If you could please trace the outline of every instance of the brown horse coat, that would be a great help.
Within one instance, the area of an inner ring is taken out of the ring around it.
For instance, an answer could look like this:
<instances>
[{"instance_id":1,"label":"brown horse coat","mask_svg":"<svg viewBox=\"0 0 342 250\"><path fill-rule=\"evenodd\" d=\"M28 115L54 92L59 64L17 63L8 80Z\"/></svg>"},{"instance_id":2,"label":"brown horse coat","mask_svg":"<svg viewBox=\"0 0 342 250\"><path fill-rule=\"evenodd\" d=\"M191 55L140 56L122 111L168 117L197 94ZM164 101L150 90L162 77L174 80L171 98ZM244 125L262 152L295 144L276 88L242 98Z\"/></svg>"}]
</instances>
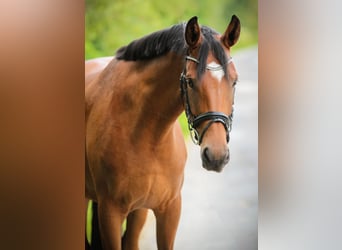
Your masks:
<instances>
[{"instance_id":1,"label":"brown horse coat","mask_svg":"<svg viewBox=\"0 0 342 250\"><path fill-rule=\"evenodd\" d=\"M152 209L156 217L157 225L157 239L158 249L172 249L180 215L181 203L181 189L183 181L186 158L186 147L177 118L184 110L179 87L179 77L185 66L184 53L201 54L198 49L205 39L202 35L196 19L192 18L186 26L182 24L163 32L160 32L136 41L118 51L115 58L100 58L87 61L85 66L86 78L85 96L86 132L86 197L97 202L101 236L104 249L138 249L138 237L145 220L147 209ZM237 40L240 28L239 20L234 16L224 36L217 38L221 42L224 53L229 53L229 49ZM207 148L213 148L210 157L216 157L216 144L209 141L212 135L224 138L225 130L218 124L214 124L203 141ZM172 44L161 47L162 38L172 40L172 31L176 40ZM127 228L122 241L121 237L121 225L127 216ZM219 151L227 154L227 142L221 139L223 147ZM229 92L231 81L227 77L224 91ZM217 60L210 51L207 60ZM207 72L202 78L212 81L215 77L206 76ZM160 39L151 44L153 35ZM193 64L186 67L190 73ZM222 112L230 112L226 107Z\"/></svg>"}]
</instances>

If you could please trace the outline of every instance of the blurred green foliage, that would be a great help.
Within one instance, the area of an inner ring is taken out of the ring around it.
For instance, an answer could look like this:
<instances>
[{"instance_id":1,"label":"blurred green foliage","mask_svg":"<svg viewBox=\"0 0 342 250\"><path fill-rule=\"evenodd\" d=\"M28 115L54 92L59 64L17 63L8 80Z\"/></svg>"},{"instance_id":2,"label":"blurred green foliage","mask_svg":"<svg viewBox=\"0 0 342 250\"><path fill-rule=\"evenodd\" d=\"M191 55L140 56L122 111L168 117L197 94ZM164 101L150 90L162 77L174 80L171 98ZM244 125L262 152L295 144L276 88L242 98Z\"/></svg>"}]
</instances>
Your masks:
<instances>
[{"instance_id":1,"label":"blurred green foliage","mask_svg":"<svg viewBox=\"0 0 342 250\"><path fill-rule=\"evenodd\" d=\"M232 15L236 14L240 19L242 26L240 40L234 49L242 48L250 45L257 44L258 16L257 18L258 5L256 0L175 0L171 1L149 0L142 1L138 0L86 0L85 33L85 55L86 59L102 56L107 56L114 55L116 50L134 40L155 31L169 27L174 24L189 20L193 16L198 16L200 24L210 26L222 34L225 30Z\"/></svg>"},{"instance_id":2,"label":"blurred green foliage","mask_svg":"<svg viewBox=\"0 0 342 250\"><path fill-rule=\"evenodd\" d=\"M85 58L88 59L103 56L110 56L114 55L116 50L132 41L155 31L166 28L184 21L188 21L193 16L198 16L200 24L206 25L221 33L225 31L232 15L235 14L239 17L241 24L241 33L239 42L234 47L234 51L249 46L257 44L258 40L258 2L255 0L175 0L171 1L151 0L86 0L85 31ZM181 125L185 135L188 135L187 123L184 113L180 118Z\"/></svg>"}]
</instances>

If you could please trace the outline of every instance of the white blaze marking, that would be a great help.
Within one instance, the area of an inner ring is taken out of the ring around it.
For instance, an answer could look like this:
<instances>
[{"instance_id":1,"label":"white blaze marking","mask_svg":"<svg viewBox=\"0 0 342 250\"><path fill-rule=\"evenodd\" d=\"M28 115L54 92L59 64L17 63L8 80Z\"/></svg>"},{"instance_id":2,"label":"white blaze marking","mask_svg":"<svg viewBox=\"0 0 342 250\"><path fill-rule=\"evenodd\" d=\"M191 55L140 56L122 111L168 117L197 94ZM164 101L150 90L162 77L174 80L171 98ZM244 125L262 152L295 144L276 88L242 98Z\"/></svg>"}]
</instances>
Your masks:
<instances>
[{"instance_id":1,"label":"white blaze marking","mask_svg":"<svg viewBox=\"0 0 342 250\"><path fill-rule=\"evenodd\" d=\"M207 65L210 67L215 68L219 68L220 69L217 70L209 70L212 76L218 80L220 82L221 82L223 75L224 77L224 72L222 66L216 63L216 62L212 62ZM219 67L222 67L220 68Z\"/></svg>"}]
</instances>

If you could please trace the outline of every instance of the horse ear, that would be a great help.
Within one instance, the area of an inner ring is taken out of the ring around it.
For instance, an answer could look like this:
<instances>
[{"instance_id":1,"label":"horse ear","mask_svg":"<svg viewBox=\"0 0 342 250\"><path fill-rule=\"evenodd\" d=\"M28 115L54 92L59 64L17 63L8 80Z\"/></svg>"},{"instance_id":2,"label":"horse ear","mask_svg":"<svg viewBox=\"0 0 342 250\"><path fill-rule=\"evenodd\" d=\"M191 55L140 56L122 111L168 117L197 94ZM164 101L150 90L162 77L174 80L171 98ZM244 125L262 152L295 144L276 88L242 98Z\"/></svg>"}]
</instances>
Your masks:
<instances>
[{"instance_id":1,"label":"horse ear","mask_svg":"<svg viewBox=\"0 0 342 250\"><path fill-rule=\"evenodd\" d=\"M233 15L229 24L224 34L221 39L224 45L228 48L232 47L238 41L240 34L240 22L239 18L235 15Z\"/></svg>"},{"instance_id":2,"label":"horse ear","mask_svg":"<svg viewBox=\"0 0 342 250\"><path fill-rule=\"evenodd\" d=\"M185 33L185 38L186 42L190 48L194 48L199 44L200 40L201 30L200 32L200 27L197 20L198 19L197 16L193 16L188 22L186 26Z\"/></svg>"}]
</instances>

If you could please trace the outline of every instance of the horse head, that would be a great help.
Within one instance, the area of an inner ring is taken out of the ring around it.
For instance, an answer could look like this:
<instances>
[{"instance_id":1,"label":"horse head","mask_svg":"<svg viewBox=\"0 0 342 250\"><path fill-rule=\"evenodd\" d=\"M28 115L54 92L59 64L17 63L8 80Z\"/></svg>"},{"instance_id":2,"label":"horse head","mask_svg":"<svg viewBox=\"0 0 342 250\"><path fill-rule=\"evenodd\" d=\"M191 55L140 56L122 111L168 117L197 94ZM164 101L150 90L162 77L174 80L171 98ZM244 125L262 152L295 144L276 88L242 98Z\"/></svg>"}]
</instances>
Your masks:
<instances>
[{"instance_id":1,"label":"horse head","mask_svg":"<svg viewBox=\"0 0 342 250\"><path fill-rule=\"evenodd\" d=\"M202 27L198 24L197 17L193 17L187 22L184 35L186 43L188 47L184 69L181 75L181 88L185 106L185 110L193 140L195 143L200 145L201 151L202 164L205 169L220 172L229 161L230 158L228 145L229 141L229 135L232 124L234 98L235 86L237 81L238 75L230 54L230 48L238 41L240 33L240 21L234 14L223 36L204 26Z\"/></svg>"}]
</instances>

